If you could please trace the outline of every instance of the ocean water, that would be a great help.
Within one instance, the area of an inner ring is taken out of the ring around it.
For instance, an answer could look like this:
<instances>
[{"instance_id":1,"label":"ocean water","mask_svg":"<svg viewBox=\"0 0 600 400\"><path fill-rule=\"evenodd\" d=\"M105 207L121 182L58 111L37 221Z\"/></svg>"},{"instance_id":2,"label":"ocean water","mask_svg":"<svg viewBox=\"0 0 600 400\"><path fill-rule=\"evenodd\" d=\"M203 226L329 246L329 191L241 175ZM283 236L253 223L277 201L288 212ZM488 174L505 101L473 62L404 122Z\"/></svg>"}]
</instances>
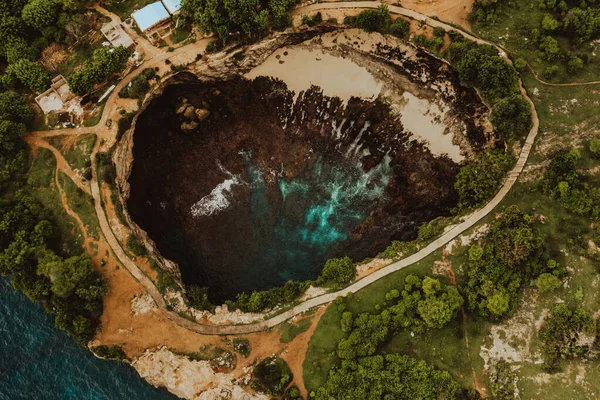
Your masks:
<instances>
[{"instance_id":1,"label":"ocean water","mask_svg":"<svg viewBox=\"0 0 600 400\"><path fill-rule=\"evenodd\" d=\"M123 363L101 360L93 356L89 351L78 345L65 333L54 327L52 317L46 313L41 305L33 303L21 293L17 292L11 287L9 279L0 276L0 400L33 399L76 399L80 400L93 399L153 400L164 399L177 399L164 389L155 389L144 381L133 368Z\"/></svg>"}]
</instances>

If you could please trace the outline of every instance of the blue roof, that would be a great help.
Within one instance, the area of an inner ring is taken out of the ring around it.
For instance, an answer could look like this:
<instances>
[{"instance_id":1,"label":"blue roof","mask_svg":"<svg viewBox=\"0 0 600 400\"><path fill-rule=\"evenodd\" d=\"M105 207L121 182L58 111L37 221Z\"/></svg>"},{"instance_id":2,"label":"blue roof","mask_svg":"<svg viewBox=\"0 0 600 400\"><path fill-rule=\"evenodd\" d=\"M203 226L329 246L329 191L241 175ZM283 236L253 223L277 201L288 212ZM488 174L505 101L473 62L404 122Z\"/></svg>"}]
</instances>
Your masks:
<instances>
[{"instance_id":1,"label":"blue roof","mask_svg":"<svg viewBox=\"0 0 600 400\"><path fill-rule=\"evenodd\" d=\"M141 31L145 31L147 29L164 20L169 18L170 16L165 7L159 0L157 2L150 4L138 11L132 14L132 15Z\"/></svg>"},{"instance_id":2,"label":"blue roof","mask_svg":"<svg viewBox=\"0 0 600 400\"><path fill-rule=\"evenodd\" d=\"M169 12L169 13L174 14L181 9L182 5L181 4L181 0L162 0L163 3L166 8Z\"/></svg>"}]
</instances>

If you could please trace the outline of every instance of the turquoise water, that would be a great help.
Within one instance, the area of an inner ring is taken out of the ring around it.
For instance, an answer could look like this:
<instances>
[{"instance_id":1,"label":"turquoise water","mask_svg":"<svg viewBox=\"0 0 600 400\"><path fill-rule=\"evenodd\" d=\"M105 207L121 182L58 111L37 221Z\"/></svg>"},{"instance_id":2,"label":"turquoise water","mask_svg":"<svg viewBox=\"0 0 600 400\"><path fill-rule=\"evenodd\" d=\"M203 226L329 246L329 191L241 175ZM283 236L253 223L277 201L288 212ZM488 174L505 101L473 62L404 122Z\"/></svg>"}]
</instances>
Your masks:
<instances>
[{"instance_id":1,"label":"turquoise water","mask_svg":"<svg viewBox=\"0 0 600 400\"><path fill-rule=\"evenodd\" d=\"M97 359L90 352L78 345L67 335L54 327L52 317L46 314L42 306L33 303L22 294L13 290L8 279L0 276L0 400L27 399L122 399L126 400L147 399L177 399L164 389L155 389L140 378L133 368L122 363Z\"/></svg>"}]
</instances>

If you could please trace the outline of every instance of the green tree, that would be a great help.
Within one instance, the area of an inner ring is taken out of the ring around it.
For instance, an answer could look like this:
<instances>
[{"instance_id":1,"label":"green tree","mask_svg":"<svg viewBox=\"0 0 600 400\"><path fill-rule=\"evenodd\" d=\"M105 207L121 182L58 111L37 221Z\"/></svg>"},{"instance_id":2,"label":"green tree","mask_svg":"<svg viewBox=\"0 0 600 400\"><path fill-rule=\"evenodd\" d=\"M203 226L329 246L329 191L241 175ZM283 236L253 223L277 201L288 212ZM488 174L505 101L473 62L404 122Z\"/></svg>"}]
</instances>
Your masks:
<instances>
[{"instance_id":1,"label":"green tree","mask_svg":"<svg viewBox=\"0 0 600 400\"><path fill-rule=\"evenodd\" d=\"M488 298L487 303L487 307L490 312L496 317L502 316L509 310L510 302L510 297L507 293L502 290L495 290L493 294Z\"/></svg>"},{"instance_id":2,"label":"green tree","mask_svg":"<svg viewBox=\"0 0 600 400\"><path fill-rule=\"evenodd\" d=\"M440 328L444 326L455 317L458 310L463 303L463 299L456 288L452 286L442 287L441 283L437 280L429 277L424 277L422 284L422 289L425 294L425 298L418 303L418 314L430 328Z\"/></svg>"},{"instance_id":3,"label":"green tree","mask_svg":"<svg viewBox=\"0 0 600 400\"><path fill-rule=\"evenodd\" d=\"M49 26L56 21L58 9L57 4L54 0L31 0L22 8L22 20L28 25L41 31L45 27Z\"/></svg>"},{"instance_id":4,"label":"green tree","mask_svg":"<svg viewBox=\"0 0 600 400\"><path fill-rule=\"evenodd\" d=\"M494 103L492 110L492 123L498 136L505 141L510 143L521 139L526 136L532 125L532 115L530 103L520 95L516 94L502 99Z\"/></svg>"},{"instance_id":5,"label":"green tree","mask_svg":"<svg viewBox=\"0 0 600 400\"><path fill-rule=\"evenodd\" d=\"M538 278L537 283L537 287L540 293L548 292L556 289L561 286L560 279L554 275L549 273L542 273Z\"/></svg>"},{"instance_id":6,"label":"green tree","mask_svg":"<svg viewBox=\"0 0 600 400\"><path fill-rule=\"evenodd\" d=\"M512 158L509 154L499 151L487 150L478 154L476 160L462 166L456 178L455 187L459 195L459 201L458 208L465 209L478 206L495 194L502 180L511 167L512 163Z\"/></svg>"},{"instance_id":7,"label":"green tree","mask_svg":"<svg viewBox=\"0 0 600 400\"><path fill-rule=\"evenodd\" d=\"M539 46L541 52L541 56L545 59L549 61L555 60L558 56L560 52L560 48L558 44L557 40L550 36L544 36L541 40Z\"/></svg>"},{"instance_id":8,"label":"green tree","mask_svg":"<svg viewBox=\"0 0 600 400\"><path fill-rule=\"evenodd\" d=\"M568 71L571 73L575 73L583 69L584 63L582 59L578 57L574 56L569 59L567 66Z\"/></svg>"},{"instance_id":9,"label":"green tree","mask_svg":"<svg viewBox=\"0 0 600 400\"><path fill-rule=\"evenodd\" d=\"M9 120L9 121L27 124L30 123L34 115L33 111L27 102L24 97L15 92L10 91L0 92L0 120Z\"/></svg>"},{"instance_id":10,"label":"green tree","mask_svg":"<svg viewBox=\"0 0 600 400\"><path fill-rule=\"evenodd\" d=\"M350 282L356 276L356 269L354 264L348 256L343 258L336 258L327 260L319 277L317 282L320 284L327 282L333 282L341 284Z\"/></svg>"},{"instance_id":11,"label":"green tree","mask_svg":"<svg viewBox=\"0 0 600 400\"><path fill-rule=\"evenodd\" d=\"M36 92L42 92L49 88L50 84L50 77L48 74L40 64L25 58L22 58L7 67L6 71L8 76L17 78L23 85Z\"/></svg>"}]
</instances>

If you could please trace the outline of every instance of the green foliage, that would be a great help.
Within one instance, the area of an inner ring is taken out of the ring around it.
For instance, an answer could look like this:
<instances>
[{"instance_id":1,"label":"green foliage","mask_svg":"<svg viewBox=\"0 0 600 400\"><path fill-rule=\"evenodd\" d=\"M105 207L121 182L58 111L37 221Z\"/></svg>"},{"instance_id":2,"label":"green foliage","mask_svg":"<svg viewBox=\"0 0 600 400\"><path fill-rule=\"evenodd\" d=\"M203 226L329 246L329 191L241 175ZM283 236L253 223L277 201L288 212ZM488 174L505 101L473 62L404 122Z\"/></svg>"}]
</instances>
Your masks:
<instances>
[{"instance_id":1,"label":"green foliage","mask_svg":"<svg viewBox=\"0 0 600 400\"><path fill-rule=\"evenodd\" d=\"M537 283L537 287L540 293L548 292L556 289L561 286L561 282L559 278L552 274L548 273L544 273L539 276Z\"/></svg>"},{"instance_id":2,"label":"green foliage","mask_svg":"<svg viewBox=\"0 0 600 400\"><path fill-rule=\"evenodd\" d=\"M261 7L260 0L183 0L182 5L182 16L186 21L195 23L204 33L215 32L222 44L226 43L230 34L239 32L244 38L256 39L267 32L269 18L269 10ZM277 25L281 27L283 23L282 6L287 12L287 7L291 2L283 0L269 2L270 8L276 12Z\"/></svg>"},{"instance_id":3,"label":"green foliage","mask_svg":"<svg viewBox=\"0 0 600 400\"><path fill-rule=\"evenodd\" d=\"M475 398L473 394L467 393L451 376L448 372L439 370L420 360L416 360L408 356L396 354L391 354L383 356L378 355L342 362L341 366L330 371L327 383L316 392L316 399L432 399L464 399Z\"/></svg>"},{"instance_id":4,"label":"green foliage","mask_svg":"<svg viewBox=\"0 0 600 400\"><path fill-rule=\"evenodd\" d=\"M173 276L170 272L166 271L159 267L157 267L158 275L157 282L156 286L161 293L165 293L168 289L179 290L180 288L177 282Z\"/></svg>"},{"instance_id":5,"label":"green foliage","mask_svg":"<svg viewBox=\"0 0 600 400\"><path fill-rule=\"evenodd\" d=\"M459 197L458 209L466 209L479 206L494 195L498 189L502 180L513 164L513 159L510 154L495 150L487 150L478 154L475 161L463 165L457 175L454 188L458 191Z\"/></svg>"},{"instance_id":6,"label":"green foliage","mask_svg":"<svg viewBox=\"0 0 600 400\"><path fill-rule=\"evenodd\" d=\"M494 103L491 119L497 136L503 140L509 143L522 139L527 135L532 125L532 116L531 107L528 101L519 94L517 94L504 98Z\"/></svg>"},{"instance_id":7,"label":"green foliage","mask_svg":"<svg viewBox=\"0 0 600 400\"><path fill-rule=\"evenodd\" d=\"M126 86L119 92L119 96L123 98L128 98L143 99L147 93L150 89L150 85L149 81L156 77L156 71L152 68L146 68L130 82L130 84Z\"/></svg>"},{"instance_id":8,"label":"green foliage","mask_svg":"<svg viewBox=\"0 0 600 400\"><path fill-rule=\"evenodd\" d=\"M340 284L348 283L353 280L356 274L356 270L355 265L349 257L342 258L336 258L327 260L317 281L317 284L321 285L328 282Z\"/></svg>"},{"instance_id":9,"label":"green foliage","mask_svg":"<svg viewBox=\"0 0 600 400\"><path fill-rule=\"evenodd\" d=\"M309 17L308 15L304 15L302 18L302 24L305 25L312 27L317 25L321 23L322 21L322 14L319 12L314 15L315 16Z\"/></svg>"},{"instance_id":10,"label":"green foliage","mask_svg":"<svg viewBox=\"0 0 600 400\"><path fill-rule=\"evenodd\" d=\"M254 291L250 294L246 293L242 293L238 294L235 302L230 302L230 308L239 308L245 312L260 312L266 309L271 309L278 305L287 304L292 302L302 296L311 283L310 281L301 282L287 281L283 287L276 287L266 291Z\"/></svg>"},{"instance_id":11,"label":"green foliage","mask_svg":"<svg viewBox=\"0 0 600 400\"><path fill-rule=\"evenodd\" d=\"M590 143L589 148L590 152L592 153L594 157L600 157L600 139L592 139ZM0 108L1 110L1 106Z\"/></svg>"},{"instance_id":12,"label":"green foliage","mask_svg":"<svg viewBox=\"0 0 600 400\"><path fill-rule=\"evenodd\" d=\"M566 304L559 304L554 309L551 315L545 320L543 325L539 332L539 337L542 343L541 347L544 359L544 369L550 372L558 371L558 365L561 358L587 357L593 356L589 353L595 346L597 342L596 322L582 309L570 309Z\"/></svg>"},{"instance_id":13,"label":"green foliage","mask_svg":"<svg viewBox=\"0 0 600 400\"><path fill-rule=\"evenodd\" d=\"M479 89L485 98L493 102L506 97L519 93L517 74L515 69L500 57L496 48L488 45L475 45L471 44L466 46L461 42L451 44L449 48L456 47L449 51L461 57L454 63L459 73L460 80L465 83L471 84Z\"/></svg>"},{"instance_id":14,"label":"green foliage","mask_svg":"<svg viewBox=\"0 0 600 400\"><path fill-rule=\"evenodd\" d=\"M544 272L552 270L561 275L564 271L555 264L548 261L541 248L542 238L533 225L533 219L529 215L522 213L518 207L514 205L508 207L497 221L493 224L483 247L473 246L469 249L468 270L468 281L463 289L467 297L469 308L483 316L493 319L499 319L506 315L514 310L521 287Z\"/></svg>"},{"instance_id":15,"label":"green foliage","mask_svg":"<svg viewBox=\"0 0 600 400\"><path fill-rule=\"evenodd\" d=\"M581 216L588 216L593 222L600 221L600 189L595 182L587 181L586 176L578 171L577 167L580 162L581 155L578 150L572 150L570 151L561 151L552 155L550 164L546 172L542 185L544 192L550 195L562 205L567 210Z\"/></svg>"},{"instance_id":16,"label":"green foliage","mask_svg":"<svg viewBox=\"0 0 600 400\"><path fill-rule=\"evenodd\" d=\"M26 58L22 58L14 63L9 65L6 70L6 76L10 79L16 79L27 88L37 92L42 92L49 88L50 84L50 77L41 64L37 63Z\"/></svg>"},{"instance_id":17,"label":"green foliage","mask_svg":"<svg viewBox=\"0 0 600 400\"><path fill-rule=\"evenodd\" d=\"M292 374L286 362L282 359L278 357L270 357L264 359L254 367L252 374L254 378L252 382L251 387L255 390L264 392L270 395L281 396L290 382L292 381Z\"/></svg>"},{"instance_id":18,"label":"green foliage","mask_svg":"<svg viewBox=\"0 0 600 400\"><path fill-rule=\"evenodd\" d=\"M250 355L251 351L251 344L249 340L247 339L237 337L233 339L233 349L240 354L246 358Z\"/></svg>"},{"instance_id":19,"label":"green foliage","mask_svg":"<svg viewBox=\"0 0 600 400\"><path fill-rule=\"evenodd\" d=\"M402 18L398 17L389 27L389 33L395 36L403 39L407 39L409 35L410 27L410 23L406 20Z\"/></svg>"},{"instance_id":20,"label":"green foliage","mask_svg":"<svg viewBox=\"0 0 600 400\"><path fill-rule=\"evenodd\" d=\"M387 33L391 24L391 20L389 15L389 11L386 5L381 4L376 10L369 9L363 11L356 16L355 23L358 28L371 32L378 31L376 32Z\"/></svg>"},{"instance_id":21,"label":"green foliage","mask_svg":"<svg viewBox=\"0 0 600 400\"><path fill-rule=\"evenodd\" d=\"M282 30L290 25L291 18L288 13L288 9L293 5L297 3L297 0L269 0L269 8L271 12L272 18L272 25L273 29L278 30Z\"/></svg>"},{"instance_id":22,"label":"green foliage","mask_svg":"<svg viewBox=\"0 0 600 400\"><path fill-rule=\"evenodd\" d=\"M189 305L194 308L200 310L214 310L214 305L209 301L208 296L208 290L206 287L202 287L194 285L189 285L191 286L186 287L185 296L187 300Z\"/></svg>"},{"instance_id":23,"label":"green foliage","mask_svg":"<svg viewBox=\"0 0 600 400\"><path fill-rule=\"evenodd\" d=\"M30 26L41 31L44 28L51 25L57 19L57 2L53 0L31 0L22 8L22 18L25 23Z\"/></svg>"},{"instance_id":24,"label":"green foliage","mask_svg":"<svg viewBox=\"0 0 600 400\"><path fill-rule=\"evenodd\" d=\"M514 64L513 64L516 70L520 72L525 72L527 69L527 65L526 61L521 58L517 58L514 62Z\"/></svg>"},{"instance_id":25,"label":"green foliage","mask_svg":"<svg viewBox=\"0 0 600 400\"><path fill-rule=\"evenodd\" d=\"M126 245L128 250L136 256L142 256L146 255L146 249L144 245L132 234L130 234L127 239Z\"/></svg>"},{"instance_id":26,"label":"green foliage","mask_svg":"<svg viewBox=\"0 0 600 400\"><path fill-rule=\"evenodd\" d=\"M423 291L425 294L425 298L419 302L417 309L420 317L424 320L428 327L433 328L440 328L444 326L456 316L458 310L463 303L463 299L454 286L446 286L443 290L440 281L425 276L422 285Z\"/></svg>"},{"instance_id":27,"label":"green foliage","mask_svg":"<svg viewBox=\"0 0 600 400\"><path fill-rule=\"evenodd\" d=\"M303 400L303 398L298 387L294 385L288 389L285 393L282 399L283 400Z\"/></svg>"},{"instance_id":28,"label":"green foliage","mask_svg":"<svg viewBox=\"0 0 600 400\"><path fill-rule=\"evenodd\" d=\"M101 83L107 80L113 75L122 71L125 67L131 51L121 46L112 49L100 48L94 51L91 62L87 61L84 65L83 69L73 74L70 79L69 84L72 91L77 94L82 95L92 90L95 84Z\"/></svg>"},{"instance_id":29,"label":"green foliage","mask_svg":"<svg viewBox=\"0 0 600 400\"><path fill-rule=\"evenodd\" d=\"M117 130L117 138L120 139L124 133L130 129L132 125L136 112L129 112L124 115L118 120L117 125L118 129Z\"/></svg>"},{"instance_id":30,"label":"green foliage","mask_svg":"<svg viewBox=\"0 0 600 400\"><path fill-rule=\"evenodd\" d=\"M489 371L490 388L494 399L501 400L514 400L516 388L516 375L510 368L509 364L504 361L500 361L493 363Z\"/></svg>"},{"instance_id":31,"label":"green foliage","mask_svg":"<svg viewBox=\"0 0 600 400\"><path fill-rule=\"evenodd\" d=\"M100 345L102 346L96 346L91 348L90 350L99 357L105 359L118 361L129 360L125 353L121 347L116 345L112 346Z\"/></svg>"}]
</instances>

